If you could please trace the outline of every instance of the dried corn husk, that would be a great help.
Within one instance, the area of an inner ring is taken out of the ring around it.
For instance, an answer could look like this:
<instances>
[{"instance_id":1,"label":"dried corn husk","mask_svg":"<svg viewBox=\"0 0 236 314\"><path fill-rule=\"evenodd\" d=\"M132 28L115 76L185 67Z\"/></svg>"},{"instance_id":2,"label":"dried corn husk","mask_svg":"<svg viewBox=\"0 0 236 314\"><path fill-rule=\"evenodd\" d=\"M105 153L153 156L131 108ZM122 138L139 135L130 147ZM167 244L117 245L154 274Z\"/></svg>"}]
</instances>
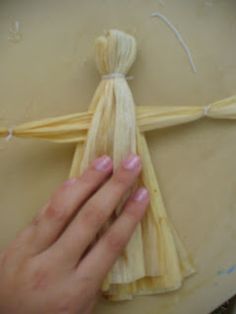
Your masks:
<instances>
[{"instance_id":1,"label":"dried corn husk","mask_svg":"<svg viewBox=\"0 0 236 314\"><path fill-rule=\"evenodd\" d=\"M96 53L98 69L103 77L96 91L88 112L79 113L22 124L12 130L14 136L25 138L37 138L60 143L77 143L71 169L70 176L77 176L88 166L92 159L102 154L108 154L113 157L115 170L123 158L130 152L137 153L142 157L143 170L138 182L139 185L144 185L149 189L151 199L149 208L143 220L138 226L129 243L104 282L103 289L104 294L111 300L121 300L130 299L135 295L141 295L161 293L177 289L181 286L183 279L194 272L186 251L167 215L163 202L146 141L144 132L158 128L162 128L185 123L199 119L203 117L232 119L236 119L236 97L232 97L205 107L183 107L163 106L153 107L147 106L135 107L133 98L125 77L136 57L136 44L134 38L118 30L111 30L106 35L99 38L96 43ZM0 128L0 136L5 137L9 135L9 130L5 128ZM120 206L115 213L119 214Z\"/></svg>"},{"instance_id":2,"label":"dried corn husk","mask_svg":"<svg viewBox=\"0 0 236 314\"><path fill-rule=\"evenodd\" d=\"M136 106L136 123L138 128L142 132L188 123L202 118L227 119L231 120L236 118L236 96L233 96L214 103L210 104L205 107L201 106ZM24 123L16 127L12 130L14 137L25 138L36 138L57 143L74 143L83 142L86 140L87 134L94 112L95 111L90 111L51 118L49 118L37 121ZM7 137L10 129L1 127L0 130L0 137Z\"/></svg>"}]
</instances>

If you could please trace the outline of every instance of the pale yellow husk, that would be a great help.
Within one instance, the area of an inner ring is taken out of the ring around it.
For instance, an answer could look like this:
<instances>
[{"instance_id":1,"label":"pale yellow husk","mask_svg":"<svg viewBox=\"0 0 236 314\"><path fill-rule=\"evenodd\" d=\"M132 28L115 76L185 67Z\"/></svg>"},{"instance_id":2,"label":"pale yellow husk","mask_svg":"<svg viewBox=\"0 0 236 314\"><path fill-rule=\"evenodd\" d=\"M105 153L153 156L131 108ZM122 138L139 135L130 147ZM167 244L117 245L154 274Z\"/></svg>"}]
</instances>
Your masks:
<instances>
[{"instance_id":1,"label":"pale yellow husk","mask_svg":"<svg viewBox=\"0 0 236 314\"><path fill-rule=\"evenodd\" d=\"M236 96L233 96L208 105L208 111L204 114L206 107L200 106L136 106L136 123L140 131L143 132L191 122L202 118L227 119L231 120L236 118ZM84 142L87 136L87 132L91 123L94 111L88 110L90 111L62 116L24 123L16 127L12 130L15 137L24 138L36 138L57 143L73 143ZM0 137L7 137L9 129L5 127L0 127Z\"/></svg>"},{"instance_id":2,"label":"pale yellow husk","mask_svg":"<svg viewBox=\"0 0 236 314\"><path fill-rule=\"evenodd\" d=\"M143 132L190 122L204 117L213 118L236 119L236 96L212 104L204 108L199 106L192 107L184 106L175 107L171 106L160 106L156 107L144 106L135 107L132 94L125 78L136 57L136 43L133 37L117 30L111 30L106 35L99 38L96 43L96 57L98 69L103 77L98 87L87 112L79 113L22 124L16 127L12 131L13 136L25 138L37 138L59 143L76 143L76 148L71 169L70 176L79 176L95 157L105 154L112 156L115 170L121 161L129 152L137 153L141 156L143 167L142 173L136 185L145 185L150 192L150 205L144 218L137 228L125 250L116 263L104 282L103 289L104 294L111 300L125 300L130 299L135 295L144 295L167 292L180 288L184 278L195 272L184 246L178 236L166 213L145 137ZM7 137L9 133L8 128L0 128L0 136ZM118 216L120 211L126 196L116 210ZM106 76L113 73L118 73L118 75Z\"/></svg>"}]
</instances>

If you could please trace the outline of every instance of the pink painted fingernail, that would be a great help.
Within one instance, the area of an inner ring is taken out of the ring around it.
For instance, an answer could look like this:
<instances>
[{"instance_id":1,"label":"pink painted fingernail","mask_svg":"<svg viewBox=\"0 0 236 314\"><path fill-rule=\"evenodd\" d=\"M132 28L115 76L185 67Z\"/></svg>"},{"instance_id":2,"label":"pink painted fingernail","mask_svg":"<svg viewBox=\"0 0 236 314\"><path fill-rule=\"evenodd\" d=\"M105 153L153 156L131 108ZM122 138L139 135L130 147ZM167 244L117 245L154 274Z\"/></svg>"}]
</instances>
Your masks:
<instances>
[{"instance_id":1,"label":"pink painted fingernail","mask_svg":"<svg viewBox=\"0 0 236 314\"><path fill-rule=\"evenodd\" d=\"M143 188L139 188L135 193L133 197L134 200L140 202L145 201L149 198L149 194L147 190L148 189L141 187Z\"/></svg>"},{"instance_id":2,"label":"pink painted fingernail","mask_svg":"<svg viewBox=\"0 0 236 314\"><path fill-rule=\"evenodd\" d=\"M112 162L111 158L109 156L105 155L103 156L102 156L94 160L93 164L96 170L101 171L106 171L111 168Z\"/></svg>"},{"instance_id":3,"label":"pink painted fingernail","mask_svg":"<svg viewBox=\"0 0 236 314\"><path fill-rule=\"evenodd\" d=\"M71 186L77 182L77 178L76 177L72 177L74 178L71 178L65 181L63 185L66 186Z\"/></svg>"},{"instance_id":4,"label":"pink painted fingernail","mask_svg":"<svg viewBox=\"0 0 236 314\"><path fill-rule=\"evenodd\" d=\"M130 154L122 163L124 168L128 170L133 170L139 167L140 163L140 157L134 154Z\"/></svg>"}]
</instances>

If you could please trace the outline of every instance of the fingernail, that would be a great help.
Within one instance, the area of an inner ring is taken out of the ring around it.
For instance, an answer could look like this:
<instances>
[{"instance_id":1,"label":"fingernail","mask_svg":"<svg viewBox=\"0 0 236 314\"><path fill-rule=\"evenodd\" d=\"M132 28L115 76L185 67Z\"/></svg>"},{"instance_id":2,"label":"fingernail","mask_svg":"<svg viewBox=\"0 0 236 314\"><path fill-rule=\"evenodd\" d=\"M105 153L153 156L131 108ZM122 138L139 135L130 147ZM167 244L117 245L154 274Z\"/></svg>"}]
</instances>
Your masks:
<instances>
[{"instance_id":1,"label":"fingernail","mask_svg":"<svg viewBox=\"0 0 236 314\"><path fill-rule=\"evenodd\" d=\"M76 177L72 177L74 178L71 178L65 181L63 185L66 186L71 186L75 183L77 182L77 178Z\"/></svg>"},{"instance_id":2,"label":"fingernail","mask_svg":"<svg viewBox=\"0 0 236 314\"><path fill-rule=\"evenodd\" d=\"M124 161L123 159L123 164L122 162L124 168L128 170L133 170L137 168L140 164L140 157L134 154L130 154Z\"/></svg>"},{"instance_id":3,"label":"fingernail","mask_svg":"<svg viewBox=\"0 0 236 314\"><path fill-rule=\"evenodd\" d=\"M103 156L102 156L94 160L93 164L96 170L101 171L105 171L111 168L112 162L111 158L109 156L105 155Z\"/></svg>"},{"instance_id":4,"label":"fingernail","mask_svg":"<svg viewBox=\"0 0 236 314\"><path fill-rule=\"evenodd\" d=\"M139 188L135 193L133 197L134 200L140 202L147 200L149 197L149 196L148 192L146 188Z\"/></svg>"}]
</instances>

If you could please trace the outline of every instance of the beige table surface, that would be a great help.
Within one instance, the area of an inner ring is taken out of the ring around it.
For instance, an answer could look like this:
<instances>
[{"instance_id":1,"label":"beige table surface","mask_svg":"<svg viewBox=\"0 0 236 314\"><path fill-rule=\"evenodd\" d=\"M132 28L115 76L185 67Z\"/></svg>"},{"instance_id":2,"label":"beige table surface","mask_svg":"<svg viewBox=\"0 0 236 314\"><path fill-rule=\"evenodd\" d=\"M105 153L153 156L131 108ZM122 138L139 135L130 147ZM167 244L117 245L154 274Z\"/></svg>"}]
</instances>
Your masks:
<instances>
[{"instance_id":1,"label":"beige table surface","mask_svg":"<svg viewBox=\"0 0 236 314\"><path fill-rule=\"evenodd\" d=\"M236 2L232 0L128 0L85 0L52 0L48 1L20 0L1 0L0 5L0 125L14 126L20 122L85 110L99 81L99 77L94 62L94 39L106 29L117 28L127 31L136 36L139 48L137 60L130 73L134 78L130 83L137 105L203 105L236 94ZM211 121L207 119L192 124L149 132L148 138L153 161L168 211L196 266L197 274L186 281L183 288L177 292L164 295L137 298L133 301L117 304L102 302L96 310L96 314L141 314L206 314L236 292L236 121ZM46 201L52 190L67 177L74 149L73 145L54 144L37 141L13 139L10 143L0 140L0 247L4 246L31 218L39 207ZM159 19L149 17L155 10L165 14L178 28L191 49L197 68L196 75L192 72L185 54L173 34ZM15 33L18 24L19 34Z\"/></svg>"}]
</instances>

